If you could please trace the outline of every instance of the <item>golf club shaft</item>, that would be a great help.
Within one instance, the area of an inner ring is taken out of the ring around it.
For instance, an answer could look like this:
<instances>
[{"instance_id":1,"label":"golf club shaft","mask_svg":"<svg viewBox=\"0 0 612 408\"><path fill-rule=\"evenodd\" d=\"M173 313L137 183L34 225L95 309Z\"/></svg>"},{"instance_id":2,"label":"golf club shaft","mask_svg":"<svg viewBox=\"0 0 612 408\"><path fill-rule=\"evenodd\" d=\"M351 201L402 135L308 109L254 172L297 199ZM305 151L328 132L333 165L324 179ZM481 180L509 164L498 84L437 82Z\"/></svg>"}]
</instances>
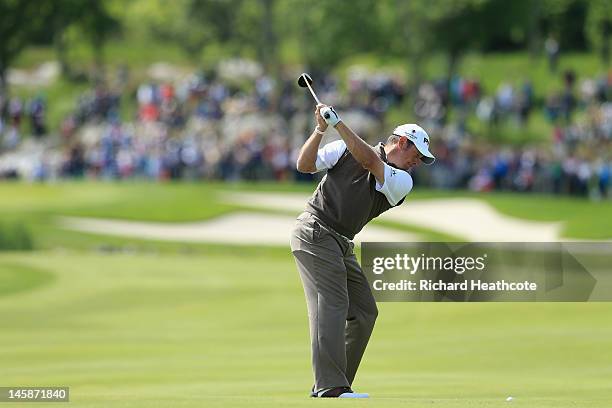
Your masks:
<instances>
[{"instance_id":1,"label":"golf club shaft","mask_svg":"<svg viewBox=\"0 0 612 408\"><path fill-rule=\"evenodd\" d=\"M309 83L305 77L305 81L308 88L310 92L315 100L317 104L317 105L321 103L318 98L317 96L311 87Z\"/></svg>"}]
</instances>

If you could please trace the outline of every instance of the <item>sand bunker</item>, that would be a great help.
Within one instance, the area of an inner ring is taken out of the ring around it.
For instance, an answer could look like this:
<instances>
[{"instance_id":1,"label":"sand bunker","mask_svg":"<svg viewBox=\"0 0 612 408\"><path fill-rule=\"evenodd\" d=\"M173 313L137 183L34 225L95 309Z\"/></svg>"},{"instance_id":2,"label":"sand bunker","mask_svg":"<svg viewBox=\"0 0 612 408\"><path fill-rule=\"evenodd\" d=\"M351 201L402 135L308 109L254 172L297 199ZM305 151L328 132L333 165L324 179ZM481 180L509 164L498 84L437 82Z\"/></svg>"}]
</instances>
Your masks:
<instances>
[{"instance_id":1,"label":"sand bunker","mask_svg":"<svg viewBox=\"0 0 612 408\"><path fill-rule=\"evenodd\" d=\"M85 232L153 240L234 244L247 245L288 245L290 234L295 222L295 216L244 212L237 212L206 221L182 223L169 223L66 217L58 219L63 228ZM471 198L449 198L443 199L407 200L404 204L383 214L380 219L410 226L415 226L460 237L468 241L479 242L544 242L561 240L561 223L527 221L502 214L485 202ZM283 211L298 214L302 212L309 195L292 193L228 193L221 197L226 202L254 208ZM417 235L375 225L368 225L355 239L356 244L362 241L396 242L401 241L417 241L422 238Z\"/></svg>"},{"instance_id":2,"label":"sand bunker","mask_svg":"<svg viewBox=\"0 0 612 408\"><path fill-rule=\"evenodd\" d=\"M392 209L383 214L379 219L426 228L431 230L461 237L474 242L546 242L559 240L562 227L561 223L529 221L508 216L500 213L487 203L477 199L469 198L459 198L412 200L408 199L400 207ZM259 208L294 211L298 212L302 210L309 195L289 193L228 193L223 196L224 200L230 203Z\"/></svg>"},{"instance_id":3,"label":"sand bunker","mask_svg":"<svg viewBox=\"0 0 612 408\"><path fill-rule=\"evenodd\" d=\"M61 227L66 229L84 232L153 240L251 245L259 245L288 246L291 231L295 223L295 217L282 215L241 212L226 215L207 221L183 223L167 223L115 220L77 217L60 217L58 221ZM420 239L416 235L378 226L370 225L355 237L355 242L368 241L414 241Z\"/></svg>"}]
</instances>

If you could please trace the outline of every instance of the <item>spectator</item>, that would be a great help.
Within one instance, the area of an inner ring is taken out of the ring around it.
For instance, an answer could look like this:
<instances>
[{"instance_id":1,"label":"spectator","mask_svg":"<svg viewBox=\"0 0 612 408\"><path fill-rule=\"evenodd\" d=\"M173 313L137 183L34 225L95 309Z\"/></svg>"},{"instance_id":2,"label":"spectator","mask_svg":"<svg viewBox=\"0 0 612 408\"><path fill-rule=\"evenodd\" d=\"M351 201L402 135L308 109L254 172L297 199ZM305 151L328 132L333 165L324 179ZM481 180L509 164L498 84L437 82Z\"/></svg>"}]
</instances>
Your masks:
<instances>
[{"instance_id":1,"label":"spectator","mask_svg":"<svg viewBox=\"0 0 612 408\"><path fill-rule=\"evenodd\" d=\"M545 50L548 58L549 66L549 71L552 73L556 73L558 62L560 48L558 41L554 37L549 35L545 42Z\"/></svg>"}]
</instances>

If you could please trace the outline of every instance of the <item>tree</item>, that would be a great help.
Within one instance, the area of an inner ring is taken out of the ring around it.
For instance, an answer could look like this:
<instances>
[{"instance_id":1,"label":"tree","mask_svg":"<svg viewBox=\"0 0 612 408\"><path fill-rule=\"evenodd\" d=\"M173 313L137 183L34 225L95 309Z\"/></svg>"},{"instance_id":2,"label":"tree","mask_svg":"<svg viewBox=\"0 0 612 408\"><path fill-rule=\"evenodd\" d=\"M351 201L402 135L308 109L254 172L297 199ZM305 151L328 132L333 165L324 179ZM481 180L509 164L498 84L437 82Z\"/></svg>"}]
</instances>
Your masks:
<instances>
[{"instance_id":1,"label":"tree","mask_svg":"<svg viewBox=\"0 0 612 408\"><path fill-rule=\"evenodd\" d=\"M67 46L64 42L63 35L66 28L72 25L77 25L89 41L94 51L97 69L101 70L103 66L102 50L105 43L120 27L119 21L107 11L107 0L91 0L86 2L79 0L0 0L0 95L4 95L8 92L7 73L10 66L23 50L29 46L36 43L55 44L62 69L69 70L66 54Z\"/></svg>"},{"instance_id":2,"label":"tree","mask_svg":"<svg viewBox=\"0 0 612 408\"><path fill-rule=\"evenodd\" d=\"M275 0L262 0L263 15L261 19L262 35L261 46L256 48L260 50L260 56L268 72L278 73L278 56L277 52L278 42L278 38L276 34L274 12Z\"/></svg>"},{"instance_id":3,"label":"tree","mask_svg":"<svg viewBox=\"0 0 612 408\"><path fill-rule=\"evenodd\" d=\"M299 22L293 25L293 29L298 31L299 43L303 58L306 64L327 70L335 66L338 62L359 52L378 52L382 49L386 49L383 27L379 23L379 8L376 3L368 0L353 0L347 5L338 1L304 2L293 2L292 12Z\"/></svg>"},{"instance_id":4,"label":"tree","mask_svg":"<svg viewBox=\"0 0 612 408\"><path fill-rule=\"evenodd\" d=\"M176 44L195 62L200 62L202 51L206 46L217 45L221 46L227 51L232 52L239 42L238 35L239 28L238 15L244 2L240 0L174 0L172 7L168 7L166 0L135 0L130 7L135 16L127 16L128 21L134 25L138 24L146 26L147 34L157 40Z\"/></svg>"},{"instance_id":5,"label":"tree","mask_svg":"<svg viewBox=\"0 0 612 408\"><path fill-rule=\"evenodd\" d=\"M585 27L586 34L590 44L595 48L599 50L602 62L605 67L610 66L610 37L612 34L612 5L610 1L602 0L592 0L589 4L589 10L587 16L587 20Z\"/></svg>"},{"instance_id":6,"label":"tree","mask_svg":"<svg viewBox=\"0 0 612 408\"><path fill-rule=\"evenodd\" d=\"M205 27L194 36L197 40L195 44L202 48L212 44L217 44L227 50L231 54L251 56L262 62L266 71L272 74L276 74L279 66L277 47L278 47L277 8L278 2L274 0L261 0L256 2L240 0L191 0L188 9L188 14L190 26L199 25Z\"/></svg>"},{"instance_id":7,"label":"tree","mask_svg":"<svg viewBox=\"0 0 612 408\"><path fill-rule=\"evenodd\" d=\"M82 7L78 16L78 24L88 40L92 48L94 55L95 69L94 76L98 79L103 78L104 64L104 47L107 41L120 30L121 26L120 21L108 11L107 1L103 0L90 0L87 2L78 2Z\"/></svg>"},{"instance_id":8,"label":"tree","mask_svg":"<svg viewBox=\"0 0 612 408\"><path fill-rule=\"evenodd\" d=\"M512 41L513 34L519 37L514 40L519 44L525 41L526 34L529 30L529 14L531 9L529 0L516 0L509 2L502 0L464 0L452 2L436 19L430 30L436 34L431 37L432 46L446 52L448 56L448 67L447 71L449 78L455 74L460 57L469 49L484 50L499 48L500 41Z\"/></svg>"},{"instance_id":9,"label":"tree","mask_svg":"<svg viewBox=\"0 0 612 408\"><path fill-rule=\"evenodd\" d=\"M58 0L50 2L48 23L53 35L52 39L58 61L60 66L61 74L70 80L74 74L68 58L68 52L69 46L66 33L67 29L81 18L82 15L86 13L88 9L87 4L80 0Z\"/></svg>"},{"instance_id":10,"label":"tree","mask_svg":"<svg viewBox=\"0 0 612 408\"><path fill-rule=\"evenodd\" d=\"M45 2L32 0L0 0L0 96L5 96L8 92L8 81L7 77L8 69L21 52L37 38L44 24L45 18Z\"/></svg>"}]
</instances>

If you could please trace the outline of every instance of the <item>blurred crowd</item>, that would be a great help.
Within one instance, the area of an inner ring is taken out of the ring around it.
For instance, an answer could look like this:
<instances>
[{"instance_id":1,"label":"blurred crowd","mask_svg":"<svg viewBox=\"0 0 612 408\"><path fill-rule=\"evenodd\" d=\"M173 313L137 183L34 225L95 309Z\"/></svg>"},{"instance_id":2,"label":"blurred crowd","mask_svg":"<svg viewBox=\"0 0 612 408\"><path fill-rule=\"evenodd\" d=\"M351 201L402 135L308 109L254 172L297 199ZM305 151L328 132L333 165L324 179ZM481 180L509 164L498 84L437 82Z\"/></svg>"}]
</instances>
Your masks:
<instances>
[{"instance_id":1,"label":"blurred crowd","mask_svg":"<svg viewBox=\"0 0 612 408\"><path fill-rule=\"evenodd\" d=\"M26 117L29 121L30 142L42 139L49 131L46 121L46 100L40 95L26 102L16 97L0 101L0 177L17 177L38 180L79 177L113 179L138 178L156 179L284 180L288 179L309 180L317 176L298 174L294 164L299 148L314 126L313 103L308 94L296 86L293 74L277 80L261 72L249 80L237 81L222 77L218 72L201 72L173 81L154 81L128 85L126 81L117 81L112 85L100 83L80 96L72 113L62 121L56 142L25 151L27 144L22 134ZM457 77L424 82L410 88L401 75L352 69L345 84L324 73L312 72L320 99L336 106L348 123L373 144L388 137L384 133L400 123L390 123L389 117L398 118L397 112L405 112L406 121L418 121L431 133L433 149L438 159L434 166L421 167L414 171L415 182L437 188L467 188L479 191L500 190L549 192L595 197L609 197L612 126L612 75L596 78L579 78L571 71L560 73L560 91L546 95L536 95L531 81L501 83L497 89L486 90L478 79ZM494 136L510 123L520 134L535 114L541 122L550 122L553 132L534 142L517 145L496 141ZM474 126L493 136L492 141L472 135Z\"/></svg>"},{"instance_id":2,"label":"blurred crowd","mask_svg":"<svg viewBox=\"0 0 612 408\"><path fill-rule=\"evenodd\" d=\"M6 100L0 93L0 134L1 138L0 151L15 149L19 145L22 135L21 136L22 122L28 119L31 133L34 137L39 138L47 133L46 116L46 102L42 95L38 95L29 100L23 100L17 96Z\"/></svg>"},{"instance_id":3,"label":"blurred crowd","mask_svg":"<svg viewBox=\"0 0 612 408\"><path fill-rule=\"evenodd\" d=\"M440 135L434 146L438 159L435 166L420 169L415 173L421 183L440 188L467 188L478 191L503 190L544 192L598 198L609 197L612 167L612 72L607 76L582 79L577 87L576 72L568 71L561 74L562 89L545 96L539 104L531 83L526 80L517 87L507 83L500 84L496 92L490 95L484 94L478 82L456 78L448 86L443 81L422 84L418 90L415 113L434 134ZM512 143L489 143L470 137L469 117L473 117L492 135L500 134L503 124L527 133L526 124L534 114L539 116L536 120L548 123L553 130L542 142L533 141L516 145ZM450 107L455 114L454 119L449 120L446 110Z\"/></svg>"}]
</instances>

